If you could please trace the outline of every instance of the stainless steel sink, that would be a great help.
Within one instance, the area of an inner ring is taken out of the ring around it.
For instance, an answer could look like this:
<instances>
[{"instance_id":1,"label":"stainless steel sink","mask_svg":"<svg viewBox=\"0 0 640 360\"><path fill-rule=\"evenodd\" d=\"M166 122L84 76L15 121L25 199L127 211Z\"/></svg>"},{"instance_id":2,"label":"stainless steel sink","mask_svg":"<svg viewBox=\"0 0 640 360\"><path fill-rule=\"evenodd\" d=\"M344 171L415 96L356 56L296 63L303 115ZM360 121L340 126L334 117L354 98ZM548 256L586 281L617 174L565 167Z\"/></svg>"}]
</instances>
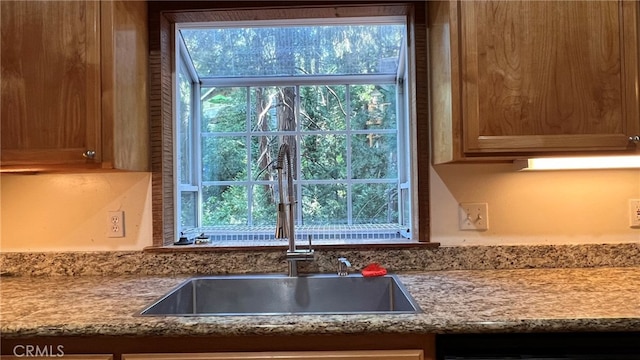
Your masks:
<instances>
[{"instance_id":1,"label":"stainless steel sink","mask_svg":"<svg viewBox=\"0 0 640 360\"><path fill-rule=\"evenodd\" d=\"M232 275L197 277L189 279L143 310L138 314L144 316L210 316L299 314L396 314L421 312L420 308L395 275L388 275L380 277L363 277L359 275L342 276L321 274L293 277L274 275Z\"/></svg>"}]
</instances>

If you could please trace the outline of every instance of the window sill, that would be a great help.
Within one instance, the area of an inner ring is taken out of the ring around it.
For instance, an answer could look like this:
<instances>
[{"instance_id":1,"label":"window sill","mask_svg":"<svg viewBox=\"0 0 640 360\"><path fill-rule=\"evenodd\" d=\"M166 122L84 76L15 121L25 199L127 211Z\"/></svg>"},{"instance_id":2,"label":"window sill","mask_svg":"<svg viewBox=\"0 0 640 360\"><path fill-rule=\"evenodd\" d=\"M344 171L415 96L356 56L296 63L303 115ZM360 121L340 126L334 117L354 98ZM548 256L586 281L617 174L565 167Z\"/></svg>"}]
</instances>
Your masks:
<instances>
[{"instance_id":1,"label":"window sill","mask_svg":"<svg viewBox=\"0 0 640 360\"><path fill-rule=\"evenodd\" d=\"M192 252L239 251L253 251L257 250L272 251L284 251L288 248L288 244L286 240L256 241L231 242L233 241L199 244L159 246L153 246L145 248L143 252L161 252L165 253L180 252ZM354 240L348 240L340 243L332 242L319 242L312 245L313 248L320 251L325 250L347 249L358 250L387 249L408 248L438 248L440 243L433 242L422 242L410 240L402 241L388 241L372 242L369 240L365 242ZM308 248L307 244L301 241L297 241L297 247L303 249Z\"/></svg>"}]
</instances>

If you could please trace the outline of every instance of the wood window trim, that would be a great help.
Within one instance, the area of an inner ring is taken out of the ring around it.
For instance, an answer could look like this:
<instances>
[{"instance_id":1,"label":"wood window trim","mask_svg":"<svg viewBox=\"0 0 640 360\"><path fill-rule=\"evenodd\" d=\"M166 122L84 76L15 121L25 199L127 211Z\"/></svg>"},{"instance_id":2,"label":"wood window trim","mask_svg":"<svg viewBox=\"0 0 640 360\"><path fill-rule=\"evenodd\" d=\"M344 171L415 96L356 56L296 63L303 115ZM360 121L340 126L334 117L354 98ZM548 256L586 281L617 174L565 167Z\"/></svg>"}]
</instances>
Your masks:
<instances>
[{"instance_id":1,"label":"wood window trim","mask_svg":"<svg viewBox=\"0 0 640 360\"><path fill-rule=\"evenodd\" d=\"M413 167L413 179L417 182L413 213L414 233L413 239L419 242L429 242L429 117L427 71L427 36L425 4L421 1L401 3L379 2L375 1L350 3L345 1L323 2L296 2L296 6L283 6L276 2L245 2L240 9L237 2L217 2L213 5L209 2L158 2L149 2L149 57L150 117L152 196L153 247L171 246L177 238L175 231L173 144L173 89L172 80L174 44L173 35L175 23L185 22L259 20L329 17L348 17L410 14L414 19L409 35L415 46L411 50L415 65L412 76L415 95L411 104L413 115L416 158Z\"/></svg>"}]
</instances>

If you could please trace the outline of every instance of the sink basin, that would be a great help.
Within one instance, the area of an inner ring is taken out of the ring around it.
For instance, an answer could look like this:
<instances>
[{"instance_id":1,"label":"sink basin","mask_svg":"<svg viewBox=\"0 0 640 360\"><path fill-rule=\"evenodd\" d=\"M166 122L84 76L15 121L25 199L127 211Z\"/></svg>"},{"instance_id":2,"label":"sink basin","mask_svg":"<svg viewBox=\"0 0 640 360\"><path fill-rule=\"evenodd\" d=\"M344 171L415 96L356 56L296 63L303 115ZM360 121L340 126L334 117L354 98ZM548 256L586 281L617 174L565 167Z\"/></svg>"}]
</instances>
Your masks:
<instances>
[{"instance_id":1,"label":"sink basin","mask_svg":"<svg viewBox=\"0 0 640 360\"><path fill-rule=\"evenodd\" d=\"M322 274L293 277L278 275L232 275L196 277L189 279L143 310L138 314L144 316L207 316L299 314L386 314L417 313L422 311L396 276L391 274L379 277L365 277L358 275L341 276Z\"/></svg>"}]
</instances>

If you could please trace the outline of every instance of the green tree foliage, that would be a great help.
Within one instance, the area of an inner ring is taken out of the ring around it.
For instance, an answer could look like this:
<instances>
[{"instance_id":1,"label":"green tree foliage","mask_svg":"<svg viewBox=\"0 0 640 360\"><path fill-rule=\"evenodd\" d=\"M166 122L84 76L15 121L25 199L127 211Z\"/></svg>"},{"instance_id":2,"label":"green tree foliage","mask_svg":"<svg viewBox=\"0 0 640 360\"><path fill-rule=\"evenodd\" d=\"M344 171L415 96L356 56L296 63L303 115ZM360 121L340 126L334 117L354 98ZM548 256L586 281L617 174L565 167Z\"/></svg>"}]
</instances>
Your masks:
<instances>
[{"instance_id":1,"label":"green tree foliage","mask_svg":"<svg viewBox=\"0 0 640 360\"><path fill-rule=\"evenodd\" d=\"M300 173L302 180L313 182L302 186L301 215L304 223L315 225L393 223L398 222L397 186L397 151L396 86L392 84L345 85L307 85L296 87L263 86L243 87L203 87L200 95L202 167L203 226L232 225L269 225L275 222L275 209L277 201L276 176L273 165L280 144L287 141L300 161L295 163L294 174ZM403 26L316 26L318 27L235 28L181 31L199 77L228 77L395 73L403 34ZM193 197L186 195L183 199L183 224L191 220ZM299 136L282 136L287 131L299 131ZM319 134L322 130L332 134ZM352 213L349 220L349 205Z\"/></svg>"}]
</instances>

